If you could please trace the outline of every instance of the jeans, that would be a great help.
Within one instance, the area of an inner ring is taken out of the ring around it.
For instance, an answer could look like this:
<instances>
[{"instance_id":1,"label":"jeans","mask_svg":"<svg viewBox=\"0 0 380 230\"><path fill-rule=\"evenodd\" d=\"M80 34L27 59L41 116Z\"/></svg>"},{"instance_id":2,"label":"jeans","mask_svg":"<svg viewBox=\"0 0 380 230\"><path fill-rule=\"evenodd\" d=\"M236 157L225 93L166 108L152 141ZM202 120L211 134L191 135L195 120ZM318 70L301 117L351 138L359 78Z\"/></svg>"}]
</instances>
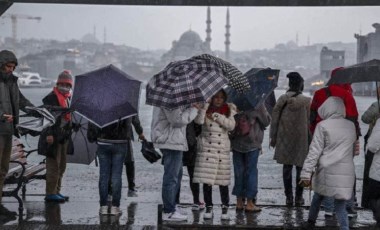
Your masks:
<instances>
[{"instance_id":1,"label":"jeans","mask_svg":"<svg viewBox=\"0 0 380 230\"><path fill-rule=\"evenodd\" d=\"M283 165L283 181L285 190L285 194L287 198L289 197L293 198L293 194L292 177L293 165ZM296 169L296 194L295 192L296 197L302 197L303 195L303 187L299 185L301 170L302 172L302 167L294 166Z\"/></svg>"},{"instance_id":2,"label":"jeans","mask_svg":"<svg viewBox=\"0 0 380 230\"><path fill-rule=\"evenodd\" d=\"M98 145L97 153L99 160L99 172L100 170L99 183L100 206L106 206L109 187L109 181L111 178L112 188L112 206L120 207L122 180L123 163L126 155L126 144L112 144L110 145Z\"/></svg>"},{"instance_id":3,"label":"jeans","mask_svg":"<svg viewBox=\"0 0 380 230\"><path fill-rule=\"evenodd\" d=\"M346 209L346 202L345 200L341 200L335 199L334 202L336 212L336 216L341 230L349 230L349 224L348 215ZM322 201L325 197L315 192L310 206L308 220L315 222L318 216L318 215Z\"/></svg>"},{"instance_id":4,"label":"jeans","mask_svg":"<svg viewBox=\"0 0 380 230\"><path fill-rule=\"evenodd\" d=\"M189 176L189 182L193 198L193 203L195 204L199 204L200 202L199 197L200 191L200 187L199 183L193 183L193 181L194 169L195 165L189 165L185 167L187 167L187 171ZM177 204L180 203L180 192L181 188L179 188L176 198L176 202Z\"/></svg>"},{"instance_id":5,"label":"jeans","mask_svg":"<svg viewBox=\"0 0 380 230\"><path fill-rule=\"evenodd\" d=\"M180 183L182 176L182 161L183 153L182 151L165 149L160 149L163 155L164 173L163 177L162 190L162 198L164 207L163 210L166 213L171 213L175 211L176 201L176 196L181 184Z\"/></svg>"},{"instance_id":6,"label":"jeans","mask_svg":"<svg viewBox=\"0 0 380 230\"><path fill-rule=\"evenodd\" d=\"M237 151L233 151L233 160L235 179L235 183L233 189L232 194L238 197L245 197L248 199L255 199L258 192L258 171L257 166L260 149L256 149L246 153L239 152Z\"/></svg>"},{"instance_id":7,"label":"jeans","mask_svg":"<svg viewBox=\"0 0 380 230\"><path fill-rule=\"evenodd\" d=\"M213 206L212 197L212 186L207 184L203 184L203 190L206 207ZM228 186L219 186L220 193L222 204L222 205L227 206L229 206L229 191Z\"/></svg>"},{"instance_id":8,"label":"jeans","mask_svg":"<svg viewBox=\"0 0 380 230\"><path fill-rule=\"evenodd\" d=\"M324 206L324 208L325 212L329 212L333 213L334 211L334 198L332 197L325 197L322 202L322 203ZM346 201L346 208L354 208L355 204L354 203L354 193L353 193L350 199L351 200Z\"/></svg>"}]
</instances>

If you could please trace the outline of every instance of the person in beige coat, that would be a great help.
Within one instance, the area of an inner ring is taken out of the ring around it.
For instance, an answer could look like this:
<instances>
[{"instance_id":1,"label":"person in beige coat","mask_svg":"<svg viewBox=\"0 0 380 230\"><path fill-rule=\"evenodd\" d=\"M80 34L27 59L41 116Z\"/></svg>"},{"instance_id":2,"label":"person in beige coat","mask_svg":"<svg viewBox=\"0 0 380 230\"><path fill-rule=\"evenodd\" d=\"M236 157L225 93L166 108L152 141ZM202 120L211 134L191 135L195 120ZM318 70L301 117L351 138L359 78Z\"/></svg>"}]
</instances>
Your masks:
<instances>
[{"instance_id":1,"label":"person in beige coat","mask_svg":"<svg viewBox=\"0 0 380 230\"><path fill-rule=\"evenodd\" d=\"M283 180L286 198L286 205L292 206L294 201L296 206L304 205L303 192L303 187L299 185L300 175L304 161L308 153L309 141L309 123L311 98L303 95L302 93L304 86L304 80L298 72L291 72L286 76L289 80L289 90L284 94L280 96L273 110L270 131L270 145L275 148L274 158L278 163L283 165ZM296 169L296 181L295 200L293 194L293 186L292 182L293 178L292 173L294 166Z\"/></svg>"},{"instance_id":2,"label":"person in beige coat","mask_svg":"<svg viewBox=\"0 0 380 230\"><path fill-rule=\"evenodd\" d=\"M322 200L326 197L333 197L335 200L335 207L337 219L342 230L349 230L346 206L346 201L350 199L352 195L355 178L355 169L353 159L356 136L355 127L354 123L345 118L345 107L342 99L335 97L329 97L318 110L318 113L323 120L317 124L311 144L301 172L301 183L305 186L309 186L311 181L314 194L309 211L308 222L303 226L307 229L314 226L317 218Z\"/></svg>"},{"instance_id":3,"label":"person in beige coat","mask_svg":"<svg viewBox=\"0 0 380 230\"><path fill-rule=\"evenodd\" d=\"M199 110L198 114L194 121L198 124L202 124L202 131L198 139L198 151L195 165L193 183L203 183L203 190L206 207L206 211L204 215L205 220L213 217L212 188L213 185L219 185L222 202L222 219L228 220L229 218L228 212L229 200L229 195L228 186L230 183L231 175L230 142L228 132L233 130L235 127L235 121L234 116L236 113L236 105L226 103L227 96L224 90L222 90L212 97L210 104L206 103L203 108Z\"/></svg>"}]
</instances>

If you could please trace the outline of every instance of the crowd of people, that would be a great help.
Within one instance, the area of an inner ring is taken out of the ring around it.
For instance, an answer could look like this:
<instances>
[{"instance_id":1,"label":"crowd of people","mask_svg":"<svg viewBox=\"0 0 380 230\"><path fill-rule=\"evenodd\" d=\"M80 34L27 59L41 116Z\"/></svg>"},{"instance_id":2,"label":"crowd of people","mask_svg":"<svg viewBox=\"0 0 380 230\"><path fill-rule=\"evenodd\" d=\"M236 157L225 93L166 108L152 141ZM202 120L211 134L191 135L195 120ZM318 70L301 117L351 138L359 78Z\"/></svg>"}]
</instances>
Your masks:
<instances>
[{"instance_id":1,"label":"crowd of people","mask_svg":"<svg viewBox=\"0 0 380 230\"><path fill-rule=\"evenodd\" d=\"M289 85L287 92L279 97L270 115L263 102L251 110L241 111L232 103L227 103L229 95L222 89L211 97L208 101L170 110L162 107L154 107L151 126L151 139L155 147L161 151L164 170L162 185L163 221L180 221L187 220L187 216L179 211L177 206L180 202L180 194L183 166L187 167L193 199L192 210L197 211L205 209L203 217L207 219L213 218L213 203L212 192L214 184L219 186L222 208L222 220L229 220L230 192L229 188L234 170L234 182L231 195L236 196L236 212L261 212L257 199L258 189L258 172L257 163L262 150L262 144L265 130L269 127L270 146L274 148L274 160L283 167L283 180L286 206L302 206L305 202L303 196L304 187L311 187L314 193L307 221L303 224L306 229L312 228L315 224L321 205L324 205L325 216L336 215L341 229L349 229L348 218L355 215L356 182L354 159L359 153L359 138L361 134L358 120L359 116L350 84L332 84L315 92L313 98L303 95L304 79L298 72L291 72L287 74ZM125 163L128 181L128 196L137 196L134 179L134 160L131 143L134 139L132 125L140 140L146 140L138 116L133 116L102 128L90 123L87 134L88 141L98 143L97 156L99 160L99 189L100 215L121 215L120 202L121 196L123 164ZM0 57L0 199L4 180L8 170L12 144L12 135L18 135L15 127L18 123L19 109L24 110L26 106L34 106L19 91L16 78L12 73L17 65L17 58L11 51L2 50ZM69 142L71 130L75 128L69 112L62 116L53 126L45 130L41 137L47 143L46 166L46 202L66 202L70 198L61 194L61 185L66 166L66 156L70 153ZM380 134L379 111L379 102L374 102L361 117L363 122L369 125L369 130L365 137L366 154L361 205L372 210L380 228L380 163L378 138ZM69 108L73 78L68 70L59 74L54 90L43 99L43 104ZM0 205L0 215L15 215L17 214ZM202 184L204 203L200 198L200 184ZM293 167L296 172L296 180L293 184ZM331 72L332 79L339 67Z\"/></svg>"}]
</instances>

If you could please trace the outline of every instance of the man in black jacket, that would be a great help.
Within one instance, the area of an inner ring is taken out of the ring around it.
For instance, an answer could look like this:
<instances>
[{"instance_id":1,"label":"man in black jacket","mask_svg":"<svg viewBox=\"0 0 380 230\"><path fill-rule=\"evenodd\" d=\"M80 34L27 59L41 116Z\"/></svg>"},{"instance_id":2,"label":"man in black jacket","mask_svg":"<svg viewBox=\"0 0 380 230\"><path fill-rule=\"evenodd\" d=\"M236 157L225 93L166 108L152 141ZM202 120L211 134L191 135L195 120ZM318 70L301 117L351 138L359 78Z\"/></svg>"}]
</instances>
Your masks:
<instances>
[{"instance_id":1,"label":"man in black jacket","mask_svg":"<svg viewBox=\"0 0 380 230\"><path fill-rule=\"evenodd\" d=\"M6 50L2 50L0 53L0 203L1 203L3 184L9 168L9 164L12 147L12 135L18 136L18 133L15 127L18 123L19 119L19 109L25 110L25 106L33 106L33 104L23 96L19 89L17 82L18 78L13 75L13 72L18 64L16 56L10 51ZM0 215L15 215L18 213L10 211L0 204Z\"/></svg>"}]
</instances>

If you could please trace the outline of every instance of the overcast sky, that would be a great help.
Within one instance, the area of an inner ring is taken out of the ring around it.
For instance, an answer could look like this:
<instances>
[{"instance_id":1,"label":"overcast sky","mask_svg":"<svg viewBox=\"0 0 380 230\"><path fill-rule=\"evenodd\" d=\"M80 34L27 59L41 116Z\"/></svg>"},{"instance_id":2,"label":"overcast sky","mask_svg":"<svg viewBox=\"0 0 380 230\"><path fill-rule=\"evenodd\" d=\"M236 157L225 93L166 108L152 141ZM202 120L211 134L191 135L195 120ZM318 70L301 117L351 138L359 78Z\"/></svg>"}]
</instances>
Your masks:
<instances>
[{"instance_id":1,"label":"overcast sky","mask_svg":"<svg viewBox=\"0 0 380 230\"><path fill-rule=\"evenodd\" d=\"M96 37L103 42L103 32L105 27L107 32L107 41L131 46L143 49L170 49L173 40L178 40L181 34L190 29L197 32L204 40L206 26L205 22L207 7L129 6L64 5L42 4L15 4L4 14L18 14L43 17L40 22L22 19L18 20L18 38L39 38L63 40L79 39L87 33L92 33L96 25ZM276 44L294 40L298 32L299 45L306 45L308 35L311 43L336 41L349 42L355 42L354 33L366 34L375 30L371 25L375 22L380 22L380 7L252 7L230 7L231 23L231 50L240 50L271 48ZM211 7L212 29L212 49L224 50L224 38L226 18L226 7ZM11 36L11 19L0 18L0 38Z\"/></svg>"}]
</instances>

